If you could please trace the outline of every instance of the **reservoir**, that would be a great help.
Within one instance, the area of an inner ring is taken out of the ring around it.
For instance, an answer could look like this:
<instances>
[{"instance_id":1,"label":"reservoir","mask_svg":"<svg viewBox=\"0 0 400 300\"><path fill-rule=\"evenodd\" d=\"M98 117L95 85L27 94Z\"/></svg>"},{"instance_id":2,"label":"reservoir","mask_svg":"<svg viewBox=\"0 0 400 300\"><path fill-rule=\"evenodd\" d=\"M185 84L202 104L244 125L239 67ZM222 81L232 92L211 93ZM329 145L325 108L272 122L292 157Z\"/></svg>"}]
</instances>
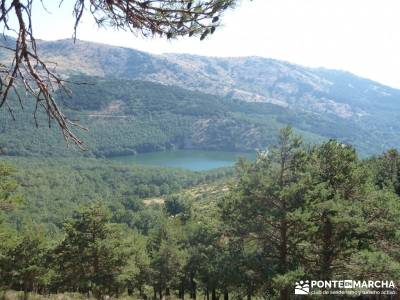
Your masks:
<instances>
[{"instance_id":1,"label":"reservoir","mask_svg":"<svg viewBox=\"0 0 400 300\"><path fill-rule=\"evenodd\" d=\"M112 160L122 162L126 164L144 165L164 167L181 168L196 171L204 171L224 167L231 167L236 163L239 157L243 157L249 159L255 159L256 153L225 152L221 151L182 150L175 150L177 151L157 152L147 153L130 156L113 157Z\"/></svg>"}]
</instances>

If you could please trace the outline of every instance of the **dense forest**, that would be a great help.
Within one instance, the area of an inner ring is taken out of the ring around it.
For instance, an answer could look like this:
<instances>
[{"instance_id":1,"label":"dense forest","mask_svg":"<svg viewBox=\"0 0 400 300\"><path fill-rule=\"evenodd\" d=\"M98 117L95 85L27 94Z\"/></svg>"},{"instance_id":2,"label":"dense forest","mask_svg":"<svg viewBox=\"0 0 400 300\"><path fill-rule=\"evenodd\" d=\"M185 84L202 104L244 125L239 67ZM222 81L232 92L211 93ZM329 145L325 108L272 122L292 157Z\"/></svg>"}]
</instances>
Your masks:
<instances>
[{"instance_id":1,"label":"dense forest","mask_svg":"<svg viewBox=\"0 0 400 300\"><path fill-rule=\"evenodd\" d=\"M87 159L65 160L4 159L0 166L0 285L3 290L22 291L26 298L32 293L43 295L57 294L91 296L101 300L107 297L130 297L145 299L183 298L225 299L293 299L294 282L305 279L322 279L394 280L399 287L400 277L400 154L397 150L390 150L378 156L360 160L354 147L330 140L314 146L306 145L290 127L282 128L274 146L259 152L255 161L239 160L234 171L225 169L202 173L152 168L139 169Z\"/></svg>"},{"instance_id":2,"label":"dense forest","mask_svg":"<svg viewBox=\"0 0 400 300\"><path fill-rule=\"evenodd\" d=\"M189 149L239 151L252 151L266 147L277 142L276 131L287 124L292 124L297 132L309 143L318 143L328 138L335 138L341 141L354 144L361 155L375 154L394 145L396 141L391 135L396 126L389 130L370 130L372 125L364 126L361 121L329 115L296 110L268 103L249 102L192 91L174 86L168 86L153 82L74 75L69 78L71 82L83 84L70 84L71 98L60 94L64 109L70 118L78 122L89 131L75 129L79 137L85 142L86 151L82 152L72 147L67 148L56 126L49 128L46 113L38 116L38 129L32 117L33 108L29 103L24 103L24 110L17 110L14 114L15 122L6 110L0 111L0 147L4 153L10 156L87 156L100 158L174 149Z\"/></svg>"},{"instance_id":3,"label":"dense forest","mask_svg":"<svg viewBox=\"0 0 400 300\"><path fill-rule=\"evenodd\" d=\"M156 167L147 167L131 165L125 165L105 160L82 158L29 158L13 157L5 160L17 170L14 175L16 180L20 183L19 193L24 200L21 204L21 208L7 215L10 220L20 226L30 226L32 222L41 224L45 224L47 231L58 232L67 216L71 216L74 210L83 205L101 200L113 211L114 215L131 223L148 218L145 211L143 215L138 214L133 218L132 213L143 208L142 199L157 199L192 187L210 183L233 175L233 170L229 168L211 170L207 172L194 172L182 169L164 169Z\"/></svg>"}]
</instances>

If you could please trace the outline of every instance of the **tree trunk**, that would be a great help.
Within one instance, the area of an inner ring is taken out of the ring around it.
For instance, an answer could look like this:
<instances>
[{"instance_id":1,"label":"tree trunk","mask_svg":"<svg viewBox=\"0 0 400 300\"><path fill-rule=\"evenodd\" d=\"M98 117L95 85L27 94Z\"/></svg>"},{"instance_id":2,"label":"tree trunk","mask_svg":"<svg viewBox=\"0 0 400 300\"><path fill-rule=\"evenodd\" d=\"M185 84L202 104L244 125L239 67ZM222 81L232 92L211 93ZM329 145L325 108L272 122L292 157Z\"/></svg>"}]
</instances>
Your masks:
<instances>
[{"instance_id":1,"label":"tree trunk","mask_svg":"<svg viewBox=\"0 0 400 300\"><path fill-rule=\"evenodd\" d=\"M252 288L251 284L252 283L248 284L247 295L247 300L251 300L252 296Z\"/></svg>"},{"instance_id":2,"label":"tree trunk","mask_svg":"<svg viewBox=\"0 0 400 300\"><path fill-rule=\"evenodd\" d=\"M229 294L227 290L225 290L224 293L224 300L229 300Z\"/></svg>"},{"instance_id":3,"label":"tree trunk","mask_svg":"<svg viewBox=\"0 0 400 300\"><path fill-rule=\"evenodd\" d=\"M332 239L333 233L333 227L330 218L324 212L323 217L323 240L322 259L320 273L320 278L324 280L329 280L331 276L331 266L333 258L333 243Z\"/></svg>"},{"instance_id":4,"label":"tree trunk","mask_svg":"<svg viewBox=\"0 0 400 300\"><path fill-rule=\"evenodd\" d=\"M282 205L281 209L282 217L280 223L280 233L279 258L280 256L279 262L280 266L279 267L281 275L287 273L287 260L288 262L287 253L287 246L288 242L287 233L288 229L287 218L287 200L283 197L279 199ZM289 153L285 146L288 142L288 136L285 136L285 140L284 140L281 148L280 159L281 157L280 168L279 185L282 190L285 186L285 179L284 181L285 171L286 167ZM289 300L289 292L287 287L285 287L280 290L280 300Z\"/></svg>"},{"instance_id":5,"label":"tree trunk","mask_svg":"<svg viewBox=\"0 0 400 300\"><path fill-rule=\"evenodd\" d=\"M190 298L195 300L197 296L196 293L196 289L197 289L195 281L194 283L194 279L192 276L191 281L191 285L190 283L191 287Z\"/></svg>"},{"instance_id":6,"label":"tree trunk","mask_svg":"<svg viewBox=\"0 0 400 300\"><path fill-rule=\"evenodd\" d=\"M179 299L185 300L184 299L185 295L185 291L184 284L182 281L179 291Z\"/></svg>"},{"instance_id":7,"label":"tree trunk","mask_svg":"<svg viewBox=\"0 0 400 300\"><path fill-rule=\"evenodd\" d=\"M212 294L211 299L213 300L217 300L216 296L216 292L215 288L212 288Z\"/></svg>"},{"instance_id":8,"label":"tree trunk","mask_svg":"<svg viewBox=\"0 0 400 300\"><path fill-rule=\"evenodd\" d=\"M28 286L27 282L24 282L24 298L23 296L24 300L28 300Z\"/></svg>"},{"instance_id":9,"label":"tree trunk","mask_svg":"<svg viewBox=\"0 0 400 300\"><path fill-rule=\"evenodd\" d=\"M286 202L287 201L283 200L283 211L284 215L281 221L280 228L280 250L279 248L280 254L280 273L284 275L287 271L287 265L288 261L287 254L287 246L288 242L287 233L287 226L288 228L286 217ZM285 287L280 290L280 299L283 300L288 300L289 298L289 292L287 287Z\"/></svg>"}]
</instances>

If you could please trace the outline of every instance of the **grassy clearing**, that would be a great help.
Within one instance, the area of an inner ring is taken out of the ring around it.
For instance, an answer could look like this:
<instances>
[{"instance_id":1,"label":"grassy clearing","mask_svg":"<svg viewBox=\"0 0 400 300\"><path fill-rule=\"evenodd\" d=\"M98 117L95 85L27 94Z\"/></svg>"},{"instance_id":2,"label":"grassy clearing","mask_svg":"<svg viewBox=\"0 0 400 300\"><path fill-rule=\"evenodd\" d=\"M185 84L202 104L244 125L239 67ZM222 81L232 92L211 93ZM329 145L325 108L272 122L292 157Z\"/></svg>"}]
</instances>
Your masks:
<instances>
[{"instance_id":1,"label":"grassy clearing","mask_svg":"<svg viewBox=\"0 0 400 300\"><path fill-rule=\"evenodd\" d=\"M45 300L43 299L50 300L73 300L94 299L86 296L82 294L76 293L64 293L58 294L42 295L34 293L29 293L27 294L27 298L24 297L24 292L20 291L12 291L9 290L5 291L0 291L0 300Z\"/></svg>"}]
</instances>

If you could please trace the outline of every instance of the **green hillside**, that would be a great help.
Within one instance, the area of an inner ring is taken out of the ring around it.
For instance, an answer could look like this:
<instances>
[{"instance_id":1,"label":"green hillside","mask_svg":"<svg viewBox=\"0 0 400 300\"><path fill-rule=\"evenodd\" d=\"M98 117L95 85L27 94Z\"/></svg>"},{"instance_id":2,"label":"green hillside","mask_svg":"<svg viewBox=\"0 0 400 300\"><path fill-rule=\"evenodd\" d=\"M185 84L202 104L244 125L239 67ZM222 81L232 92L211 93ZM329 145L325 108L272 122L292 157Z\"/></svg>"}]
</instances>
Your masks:
<instances>
[{"instance_id":1,"label":"green hillside","mask_svg":"<svg viewBox=\"0 0 400 300\"><path fill-rule=\"evenodd\" d=\"M74 211L83 205L99 201L109 206L122 222L134 223L140 221L131 217L133 212L144 209L142 199L161 197L201 184L209 183L232 174L232 169L218 169L205 172L195 172L179 169L164 169L155 167L129 166L98 159L80 158L13 158L7 157L0 160L0 167L5 163L10 164L16 169L15 178L21 185L19 192L24 200L19 209L8 215L9 222L20 224L45 224L48 231L57 232L64 222L65 218L71 216Z\"/></svg>"},{"instance_id":2,"label":"green hillside","mask_svg":"<svg viewBox=\"0 0 400 300\"><path fill-rule=\"evenodd\" d=\"M72 99L58 97L59 103L64 103L67 114L89 128L90 132L79 132L79 136L85 141L88 149L86 156L109 156L178 148L241 151L263 148L275 141L274 131L290 123L310 141L332 138L355 145L362 155L376 154L391 148L400 147L400 91L350 73L336 70L308 68L278 60L256 57L220 58L181 54L154 55L132 49L82 41L60 40L58 41L38 41L39 50L47 60L57 62L57 71L75 81L92 83L87 85L70 86L73 91ZM32 110L26 102L26 110L18 114L16 123L10 122L6 110L0 111L0 145L11 155L83 155L72 149L65 150L63 140L56 134L45 129L48 121L42 119L40 130L33 131ZM0 49L0 60L4 63L10 58ZM2 43L13 42L10 38Z\"/></svg>"},{"instance_id":3,"label":"green hillside","mask_svg":"<svg viewBox=\"0 0 400 300\"><path fill-rule=\"evenodd\" d=\"M74 147L67 148L65 143L56 127L48 128L48 120L44 117L39 120L39 128L36 128L32 115L33 108L26 107L24 111L19 110L14 122L5 110L1 111L2 117L0 124L0 146L6 155L52 155L85 156L106 157L172 149L192 149L238 151L252 151L262 149L275 142L277 129L291 123L310 142L317 142L329 138L336 138L346 143L352 143L364 154L380 152L385 145L380 142L386 133L368 131L362 124L330 115L324 115L285 108L268 103L246 102L188 90L173 86L167 86L153 82L105 79L80 75L70 78L76 82L84 82L84 85L71 85L72 97L58 95L67 114L89 130L85 131L76 129L77 134L85 141L87 151L82 152ZM398 142L388 138L390 146Z\"/></svg>"}]
</instances>

